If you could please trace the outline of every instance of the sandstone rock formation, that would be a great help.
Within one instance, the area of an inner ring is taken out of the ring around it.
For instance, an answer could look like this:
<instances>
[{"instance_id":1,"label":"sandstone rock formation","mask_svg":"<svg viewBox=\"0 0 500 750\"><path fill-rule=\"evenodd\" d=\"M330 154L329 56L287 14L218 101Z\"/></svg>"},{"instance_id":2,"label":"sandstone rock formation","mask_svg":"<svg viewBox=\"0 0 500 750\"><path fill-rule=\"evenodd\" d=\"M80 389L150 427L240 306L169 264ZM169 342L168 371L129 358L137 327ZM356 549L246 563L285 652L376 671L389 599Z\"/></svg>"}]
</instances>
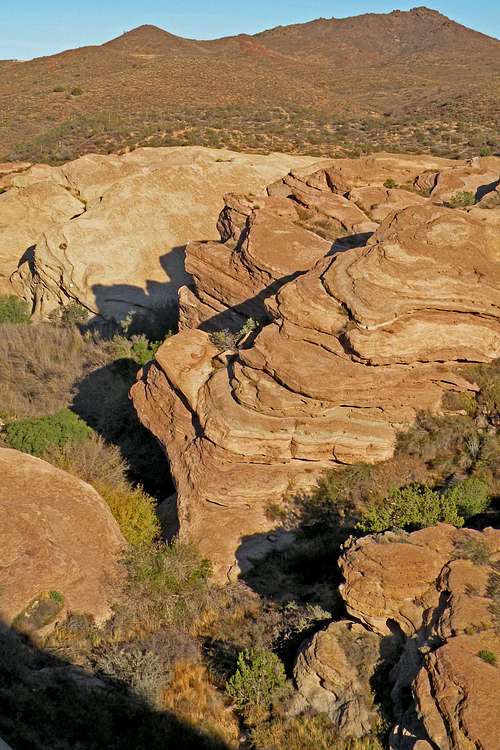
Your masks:
<instances>
[{"instance_id":1,"label":"sandstone rock formation","mask_svg":"<svg viewBox=\"0 0 500 750\"><path fill-rule=\"evenodd\" d=\"M120 576L118 561L124 540L106 503L91 486L38 458L3 447L0 451L0 591L0 617L6 625L12 624L29 631L49 626L67 611L91 614L98 621L110 615L110 608Z\"/></svg>"},{"instance_id":2,"label":"sandstone rock formation","mask_svg":"<svg viewBox=\"0 0 500 750\"><path fill-rule=\"evenodd\" d=\"M262 192L268 183L284 175L291 167L313 163L314 158L276 154L267 156L242 154L198 147L143 148L124 155L88 155L58 167L36 165L10 178L10 187L0 197L0 270L4 292L11 290L10 279L16 292L33 302L38 314L45 314L57 305L75 299L95 313L121 318L130 311L146 308L176 298L179 286L190 279L184 268L184 245L190 238L214 239L216 221L223 204L223 194L226 190ZM21 269L14 273L21 259Z\"/></svg>"},{"instance_id":3,"label":"sandstone rock formation","mask_svg":"<svg viewBox=\"0 0 500 750\"><path fill-rule=\"evenodd\" d=\"M222 242L192 243L187 247L186 268L194 279L194 286L180 290L182 332L166 341L131 392L140 417L166 449L176 484L181 538L195 539L222 574L243 569L257 552L259 539L267 550L271 524L266 511L269 502L280 502L284 495L310 487L322 471L340 464L381 461L392 456L396 433L412 423L418 410L439 411L444 391L475 388L455 373L458 362L486 362L500 355L500 240L496 210L448 208L410 190L382 187L388 179L420 181L421 170L431 170L431 158L377 156L358 161L340 160L317 169L296 171L271 187L267 198L229 195L218 223ZM251 316L258 327L221 353L208 332L226 328L236 330ZM437 163L434 168L446 172L465 168ZM362 184L364 174L375 182L373 187ZM491 161L483 179L491 182Z\"/></svg>"},{"instance_id":4,"label":"sandstone rock formation","mask_svg":"<svg viewBox=\"0 0 500 750\"><path fill-rule=\"evenodd\" d=\"M417 747L421 750L462 750L472 747L494 750L498 745L500 726L496 708L500 687L500 673L493 660L500 658L500 624L498 620L498 565L500 558L500 531L488 529L482 532L440 525L409 534L388 532L348 542L340 566L345 579L341 592L350 615L365 626L366 632L384 638L399 639L399 659L391 670L386 692L390 694L398 724L391 734L391 747L403 749ZM314 660L314 641L299 658L295 672L304 672L303 664L310 665L311 673L306 672L306 687L323 674L330 674L338 665L333 650L321 652L322 659ZM349 700L351 693L347 690L343 697L336 689L323 700L341 704ZM315 640L327 639L331 626ZM367 661L368 672L373 668L370 657ZM408 688L413 698L408 702Z\"/></svg>"},{"instance_id":5,"label":"sandstone rock formation","mask_svg":"<svg viewBox=\"0 0 500 750\"><path fill-rule=\"evenodd\" d=\"M382 638L374 632L370 632L359 623L342 620L330 624L326 629L318 632L303 646L298 656L294 669L294 676L297 688L301 696L305 699L306 707L311 707L319 713L326 714L335 725L343 737L360 737L369 734L375 723L377 717L374 707L370 683L381 658Z\"/></svg>"}]
</instances>

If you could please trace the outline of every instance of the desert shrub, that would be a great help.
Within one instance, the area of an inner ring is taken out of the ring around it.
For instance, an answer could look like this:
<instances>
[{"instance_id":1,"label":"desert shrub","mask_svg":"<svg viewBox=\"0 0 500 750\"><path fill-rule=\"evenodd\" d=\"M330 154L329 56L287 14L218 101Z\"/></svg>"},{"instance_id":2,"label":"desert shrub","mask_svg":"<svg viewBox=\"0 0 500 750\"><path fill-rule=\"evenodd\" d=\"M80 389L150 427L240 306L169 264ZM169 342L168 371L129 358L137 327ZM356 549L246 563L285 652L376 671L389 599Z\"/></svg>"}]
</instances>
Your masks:
<instances>
[{"instance_id":1,"label":"desert shrub","mask_svg":"<svg viewBox=\"0 0 500 750\"><path fill-rule=\"evenodd\" d=\"M236 350L239 337L238 332L233 332L228 329L222 329L210 333L210 341L222 352L228 350Z\"/></svg>"},{"instance_id":2,"label":"desert shrub","mask_svg":"<svg viewBox=\"0 0 500 750\"><path fill-rule=\"evenodd\" d=\"M123 487L127 485L127 476L128 466L122 456L118 447L105 442L102 437L93 432L85 442L77 444L71 442L59 447L52 446L44 452L42 457L54 465L70 473L91 484L99 484L103 483L116 487Z\"/></svg>"},{"instance_id":3,"label":"desert shrub","mask_svg":"<svg viewBox=\"0 0 500 750\"><path fill-rule=\"evenodd\" d=\"M446 391L442 400L443 407L451 411L462 411L471 416L475 415L477 407L476 399L472 393L466 392Z\"/></svg>"},{"instance_id":4,"label":"desert shrub","mask_svg":"<svg viewBox=\"0 0 500 750\"><path fill-rule=\"evenodd\" d=\"M460 466L467 440L478 432L473 419L467 415L455 415L437 416L422 412L418 414L414 427L398 436L395 458L397 461L401 456L411 457L424 461L429 469L434 473L436 479L443 479L454 471Z\"/></svg>"},{"instance_id":5,"label":"desert shrub","mask_svg":"<svg viewBox=\"0 0 500 750\"><path fill-rule=\"evenodd\" d=\"M23 300L13 295L8 296L0 296L0 324L28 324L31 322L28 304Z\"/></svg>"},{"instance_id":6,"label":"desert shrub","mask_svg":"<svg viewBox=\"0 0 500 750\"><path fill-rule=\"evenodd\" d=\"M1 409L11 416L19 418L37 416L52 413L70 405L75 382L82 377L83 372L110 360L109 345L97 338L85 337L75 328L66 328L43 323L30 325L0 325L0 377Z\"/></svg>"},{"instance_id":7,"label":"desert shrub","mask_svg":"<svg viewBox=\"0 0 500 750\"><path fill-rule=\"evenodd\" d=\"M139 614L142 626L149 631L157 630L166 624L174 623L188 627L203 611L210 599L207 582L211 572L210 562L202 559L196 549L190 545L178 543L167 544L157 543L157 545L132 547L125 561L128 572L128 592L131 611Z\"/></svg>"},{"instance_id":8,"label":"desert shrub","mask_svg":"<svg viewBox=\"0 0 500 750\"><path fill-rule=\"evenodd\" d=\"M467 370L466 374L469 379L475 381L480 389L477 399L479 411L489 417L495 416L500 413L500 360L498 359L488 364L481 364Z\"/></svg>"},{"instance_id":9,"label":"desert shrub","mask_svg":"<svg viewBox=\"0 0 500 750\"><path fill-rule=\"evenodd\" d=\"M419 456L409 456L401 451L393 459L373 465L365 464L356 464L326 472L321 478L310 496L291 495L282 508L277 511L277 519L288 526L313 528L316 536L327 529L337 533L339 527L352 526L359 518L369 504L382 500L394 490L405 485L415 483L426 483L428 476L427 466Z\"/></svg>"},{"instance_id":10,"label":"desert shrub","mask_svg":"<svg viewBox=\"0 0 500 750\"><path fill-rule=\"evenodd\" d=\"M70 92L72 96L80 96L83 94L83 90L79 87L74 87Z\"/></svg>"},{"instance_id":11,"label":"desert shrub","mask_svg":"<svg viewBox=\"0 0 500 750\"><path fill-rule=\"evenodd\" d=\"M388 178L383 183L385 188L390 189L394 189L398 187L398 185L394 179L390 178Z\"/></svg>"},{"instance_id":12,"label":"desert shrub","mask_svg":"<svg viewBox=\"0 0 500 750\"><path fill-rule=\"evenodd\" d=\"M285 716L277 717L254 728L251 733L252 743L256 750L310 750L314 747L314 750L382 750L383 746L379 739L375 736L370 736L359 739L340 739L337 731L326 715L305 714L294 717Z\"/></svg>"},{"instance_id":13,"label":"desert shrub","mask_svg":"<svg viewBox=\"0 0 500 750\"><path fill-rule=\"evenodd\" d=\"M160 523L156 511L156 501L139 487L135 488L124 486L112 486L103 482L96 482L95 487L107 503L127 542L134 546L151 545L158 537L160 533Z\"/></svg>"},{"instance_id":14,"label":"desert shrub","mask_svg":"<svg viewBox=\"0 0 500 750\"><path fill-rule=\"evenodd\" d=\"M279 693L283 691L286 685L286 676L283 664L277 656L271 651L251 649L240 653L238 657L236 673L227 681L226 690L236 707L241 710L250 709L268 708Z\"/></svg>"},{"instance_id":15,"label":"desert shrub","mask_svg":"<svg viewBox=\"0 0 500 750\"><path fill-rule=\"evenodd\" d=\"M425 486L411 485L402 489L394 490L388 498L381 504L373 504L369 506L358 525L359 529L367 533L381 532L393 528L404 528L416 529L434 525L440 521L459 526L463 526L463 518L458 514L456 504L446 493L440 494Z\"/></svg>"},{"instance_id":16,"label":"desert shrub","mask_svg":"<svg viewBox=\"0 0 500 750\"><path fill-rule=\"evenodd\" d=\"M488 564L491 555L491 551L488 546L483 540L470 537L470 538L459 540L454 546L454 558L471 560L475 565L483 565Z\"/></svg>"},{"instance_id":17,"label":"desert shrub","mask_svg":"<svg viewBox=\"0 0 500 750\"><path fill-rule=\"evenodd\" d=\"M125 682L139 696L155 709L161 707L161 693L167 682L168 676L158 655L150 651L141 649L136 646L121 646L117 644L106 644L95 651L93 658L95 669L110 678Z\"/></svg>"},{"instance_id":18,"label":"desert shrub","mask_svg":"<svg viewBox=\"0 0 500 750\"><path fill-rule=\"evenodd\" d=\"M477 655L485 662L493 666L496 666L497 660L495 653L491 651L487 650L480 650Z\"/></svg>"},{"instance_id":19,"label":"desert shrub","mask_svg":"<svg viewBox=\"0 0 500 750\"><path fill-rule=\"evenodd\" d=\"M68 326L74 326L86 324L90 314L88 309L76 301L72 301L61 310L60 320L63 325Z\"/></svg>"},{"instance_id":20,"label":"desert shrub","mask_svg":"<svg viewBox=\"0 0 500 750\"><path fill-rule=\"evenodd\" d=\"M160 341L149 341L144 334L139 335L133 335L129 339L122 336L115 337L114 342L116 349L116 353L117 357L128 358L136 362L139 366L143 366L154 357L162 342Z\"/></svg>"},{"instance_id":21,"label":"desert shrub","mask_svg":"<svg viewBox=\"0 0 500 750\"><path fill-rule=\"evenodd\" d=\"M252 318L248 318L239 331L231 331L226 329L210 332L210 341L221 351L237 349L241 339L257 327L257 323Z\"/></svg>"},{"instance_id":22,"label":"desert shrub","mask_svg":"<svg viewBox=\"0 0 500 750\"><path fill-rule=\"evenodd\" d=\"M446 496L455 506L458 514L465 519L466 519L483 512L489 507L490 501L489 493L487 484L479 478L472 477L459 482L446 491Z\"/></svg>"},{"instance_id":23,"label":"desert shrub","mask_svg":"<svg viewBox=\"0 0 500 750\"><path fill-rule=\"evenodd\" d=\"M475 204L475 197L473 193L469 191L458 191L453 195L450 198L446 204L451 208L462 208L471 206Z\"/></svg>"},{"instance_id":24,"label":"desert shrub","mask_svg":"<svg viewBox=\"0 0 500 750\"><path fill-rule=\"evenodd\" d=\"M5 428L6 441L9 447L28 453L39 456L43 455L49 448L61 447L68 443L80 444L90 437L91 431L87 425L73 413L67 409L63 409L53 415L21 420L8 423Z\"/></svg>"},{"instance_id":25,"label":"desert shrub","mask_svg":"<svg viewBox=\"0 0 500 750\"><path fill-rule=\"evenodd\" d=\"M53 87L53 92L56 93L61 93L65 91L65 90L64 86L60 85Z\"/></svg>"}]
</instances>

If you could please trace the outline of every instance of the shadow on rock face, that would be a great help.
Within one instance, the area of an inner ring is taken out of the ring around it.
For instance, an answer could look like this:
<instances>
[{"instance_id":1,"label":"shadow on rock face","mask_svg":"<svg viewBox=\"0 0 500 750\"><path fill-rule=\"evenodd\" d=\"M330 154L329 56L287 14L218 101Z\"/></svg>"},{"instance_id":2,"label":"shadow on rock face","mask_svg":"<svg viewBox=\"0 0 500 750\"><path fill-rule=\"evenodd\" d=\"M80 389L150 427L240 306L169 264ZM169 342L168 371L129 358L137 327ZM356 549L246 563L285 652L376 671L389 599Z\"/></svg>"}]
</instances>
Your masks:
<instances>
[{"instance_id":1,"label":"shadow on rock face","mask_svg":"<svg viewBox=\"0 0 500 750\"><path fill-rule=\"evenodd\" d=\"M229 750L225 743L200 731L180 720L172 713L157 708L143 696L118 679L111 679L76 666L39 648L28 638L19 634L2 623L0 629L0 737L16 750L74 750L78 748L82 750L128 750L132 748L139 750Z\"/></svg>"},{"instance_id":2,"label":"shadow on rock face","mask_svg":"<svg viewBox=\"0 0 500 750\"><path fill-rule=\"evenodd\" d=\"M98 314L105 318L111 318L119 322L130 316L138 321L142 320L144 326L154 330L144 330L130 331L134 333L145 333L151 338L160 338L168 329L173 330L176 323L177 294L180 287L192 283L192 278L185 270L185 258L186 246L182 245L173 248L159 258L159 264L165 273L166 281L146 280L145 288L131 284L119 283L109 285L101 284L93 284L92 289Z\"/></svg>"},{"instance_id":3,"label":"shadow on rock face","mask_svg":"<svg viewBox=\"0 0 500 750\"><path fill-rule=\"evenodd\" d=\"M172 494L172 483L165 455L153 436L140 422L129 396L130 389L135 381L139 366L134 360L124 358L103 366L91 372L78 383L71 409L108 442L117 446L130 467L130 477L132 481L141 483L149 494L162 498Z\"/></svg>"}]
</instances>

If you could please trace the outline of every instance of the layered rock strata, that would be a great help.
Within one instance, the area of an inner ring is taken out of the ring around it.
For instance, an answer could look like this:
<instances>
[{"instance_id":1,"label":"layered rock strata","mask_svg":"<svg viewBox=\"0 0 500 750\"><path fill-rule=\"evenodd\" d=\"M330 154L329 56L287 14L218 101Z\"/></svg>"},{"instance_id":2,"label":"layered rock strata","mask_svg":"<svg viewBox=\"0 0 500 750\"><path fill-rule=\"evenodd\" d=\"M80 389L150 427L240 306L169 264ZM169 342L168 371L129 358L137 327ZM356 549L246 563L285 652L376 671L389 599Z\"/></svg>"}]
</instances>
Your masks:
<instances>
[{"instance_id":1,"label":"layered rock strata","mask_svg":"<svg viewBox=\"0 0 500 750\"><path fill-rule=\"evenodd\" d=\"M196 280L193 288L180 290L183 331L166 341L131 392L139 416L166 449L177 488L180 536L196 540L221 574L233 575L252 562L249 558L270 548L268 505L311 486L323 470L343 464L380 461L392 456L397 432L412 423L418 410L439 411L444 391L475 388L455 373L458 362L486 362L500 356L500 237L494 209L468 211L449 208L411 190L383 187L392 173L372 159L377 177L372 194L359 198L362 169L351 164L292 174L271 188L269 198L229 197L219 222L222 241L188 245L186 267ZM258 322L257 328L223 352L213 342L209 330L239 327L248 316ZM415 157L394 168L392 174L419 183L421 165ZM354 192L366 213L351 197ZM457 165L456 174L469 168Z\"/></svg>"},{"instance_id":2,"label":"layered rock strata","mask_svg":"<svg viewBox=\"0 0 500 750\"><path fill-rule=\"evenodd\" d=\"M343 715L341 707L352 709L352 684L343 691L324 683L327 696L315 693L309 688L324 675L334 674L339 664L334 656L344 641L336 634L339 628L362 628L359 639L378 638L380 657L375 668L387 675L371 698L380 701L390 697L394 714L398 722L391 733L390 747L400 750L417 747L421 750L464 750L469 747L496 750L500 728L496 702L500 691L500 673L495 661L500 657L500 624L498 620L498 566L500 558L500 531L489 528L482 532L442 525L411 533L389 532L348 542L339 563L346 583L340 587L347 611L356 621L333 624L304 646L295 668L298 687L311 705L318 709L321 701L326 704L335 702L338 718ZM362 706L352 717L350 736L365 730L366 711ZM384 667L383 643L393 643L400 656ZM374 672L373 653L378 653L376 644L367 653L366 672ZM351 674L356 668L355 649L346 652ZM330 646L319 651L316 644L325 641Z\"/></svg>"},{"instance_id":3,"label":"layered rock strata","mask_svg":"<svg viewBox=\"0 0 500 750\"><path fill-rule=\"evenodd\" d=\"M87 155L59 167L15 165L6 177L3 189L0 170L0 293L15 292L31 301L38 315L46 315L55 307L75 300L94 313L119 319L134 311L147 309L177 298L177 289L190 279L184 268L184 247L189 238L210 239L216 237L215 224L223 203L223 194L226 190L262 192L268 183L284 175L291 167L313 163L314 158L279 154L250 155L199 147L175 147L171 148L142 148L124 155Z\"/></svg>"}]
</instances>

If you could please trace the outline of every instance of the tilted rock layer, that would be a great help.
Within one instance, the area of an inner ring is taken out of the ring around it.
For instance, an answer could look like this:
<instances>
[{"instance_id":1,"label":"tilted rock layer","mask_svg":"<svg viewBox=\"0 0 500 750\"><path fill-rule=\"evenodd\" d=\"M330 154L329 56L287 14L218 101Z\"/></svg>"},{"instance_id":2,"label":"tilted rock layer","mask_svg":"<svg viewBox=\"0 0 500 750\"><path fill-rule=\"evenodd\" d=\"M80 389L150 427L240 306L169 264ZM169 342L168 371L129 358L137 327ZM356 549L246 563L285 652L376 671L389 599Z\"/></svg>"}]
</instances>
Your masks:
<instances>
[{"instance_id":1,"label":"tilted rock layer","mask_svg":"<svg viewBox=\"0 0 500 750\"><path fill-rule=\"evenodd\" d=\"M340 464L381 461L392 456L397 432L412 423L418 410L440 411L443 392L475 387L456 374L457 362L486 362L500 356L500 237L495 209L460 210L447 207L431 194L451 169L457 184L482 164L450 166L415 157L395 157L384 154L362 160L338 160L314 171L300 170L271 186L267 199L229 195L219 221L222 242L192 243L187 248L186 266L196 285L180 290L182 332L166 341L131 392L138 414L166 448L177 487L181 538L195 539L221 572L244 568L262 540L262 549L269 547L267 505L311 486L322 471ZM238 329L248 316L259 323L236 347L221 353L208 332L225 328ZM485 179L493 191L492 170L500 175L500 160L486 160ZM404 179L409 190L383 186ZM412 186L426 183L425 196ZM363 174L373 185L363 185Z\"/></svg>"},{"instance_id":2,"label":"tilted rock layer","mask_svg":"<svg viewBox=\"0 0 500 750\"><path fill-rule=\"evenodd\" d=\"M378 666L383 668L383 643L399 641L399 655L385 683L385 692L391 696L398 723L391 734L391 748L405 750L416 747L420 750L466 750L473 747L485 750L496 750L500 733L500 718L496 709L500 692L500 670L486 655L500 656L500 623L498 619L498 566L500 559L500 530L487 529L482 532L442 525L410 533L389 532L348 542L339 563L346 582L340 587L347 611L357 622L343 622L342 628L364 628L364 638L379 636L382 657ZM296 665L296 675L299 688L317 708L319 696L309 689L321 676L335 673L337 662L330 659L339 649L339 636L330 627L313 638L326 640L330 648L319 651L314 640L306 646ZM352 687L342 692L337 689L322 697L325 704L334 702L341 717L352 703ZM366 717L366 711L358 711L356 729ZM347 653L353 672L356 648ZM373 670L373 663L368 659L366 669ZM407 700L409 689L413 700Z\"/></svg>"},{"instance_id":3,"label":"tilted rock layer","mask_svg":"<svg viewBox=\"0 0 500 750\"><path fill-rule=\"evenodd\" d=\"M126 543L106 503L90 485L36 457L10 449L0 448L0 619L8 625L46 599L48 603L60 604L61 615L67 612L87 613L100 621L111 614L111 605L116 594L121 575L118 560Z\"/></svg>"},{"instance_id":4,"label":"tilted rock layer","mask_svg":"<svg viewBox=\"0 0 500 750\"><path fill-rule=\"evenodd\" d=\"M292 167L312 163L314 158L281 154L251 155L198 147L142 148L125 155L87 155L59 167L18 165L3 178L0 164L0 180L5 179L5 192L0 193L0 293L14 291L33 302L38 314L45 314L57 305L76 300L93 312L109 317L121 318L130 311L138 310L176 299L179 286L190 281L184 267L184 247L189 238L208 239L216 237L215 224L223 203L223 194L226 190L262 192L268 183L281 177Z\"/></svg>"}]
</instances>

